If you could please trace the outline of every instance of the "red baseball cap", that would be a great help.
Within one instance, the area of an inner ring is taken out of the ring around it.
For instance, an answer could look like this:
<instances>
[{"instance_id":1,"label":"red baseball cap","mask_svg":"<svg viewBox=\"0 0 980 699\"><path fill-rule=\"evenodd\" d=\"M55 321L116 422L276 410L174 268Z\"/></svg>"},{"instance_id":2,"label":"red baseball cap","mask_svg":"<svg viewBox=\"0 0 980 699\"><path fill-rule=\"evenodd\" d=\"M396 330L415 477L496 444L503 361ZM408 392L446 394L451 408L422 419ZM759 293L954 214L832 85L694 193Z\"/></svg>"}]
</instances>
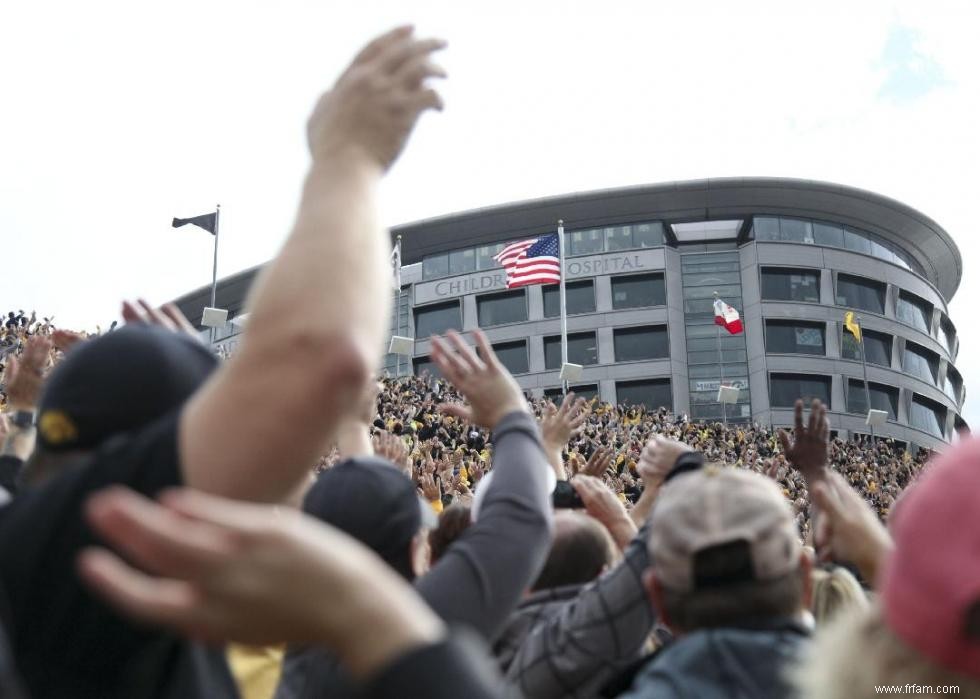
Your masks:
<instances>
[{"instance_id":1,"label":"red baseball cap","mask_svg":"<svg viewBox=\"0 0 980 699\"><path fill-rule=\"evenodd\" d=\"M933 460L928 470L909 490L895 509L890 523L896 546L885 565L881 581L881 596L885 617L889 626L904 642L941 667L975 678L980 678L980 439L972 438L960 443Z\"/></svg>"}]
</instances>

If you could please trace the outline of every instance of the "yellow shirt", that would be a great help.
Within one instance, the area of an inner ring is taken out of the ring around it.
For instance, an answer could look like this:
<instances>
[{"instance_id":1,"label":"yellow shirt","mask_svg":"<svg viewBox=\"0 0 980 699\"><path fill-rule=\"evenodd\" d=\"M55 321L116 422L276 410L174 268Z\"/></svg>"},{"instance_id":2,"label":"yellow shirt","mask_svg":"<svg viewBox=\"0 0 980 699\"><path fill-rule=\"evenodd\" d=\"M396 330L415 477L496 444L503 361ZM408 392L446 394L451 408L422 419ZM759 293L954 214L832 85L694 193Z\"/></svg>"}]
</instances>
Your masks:
<instances>
[{"instance_id":1,"label":"yellow shirt","mask_svg":"<svg viewBox=\"0 0 980 699\"><path fill-rule=\"evenodd\" d=\"M280 679L284 652L284 646L256 647L230 643L226 651L230 669L238 685L242 699L272 699Z\"/></svg>"}]
</instances>

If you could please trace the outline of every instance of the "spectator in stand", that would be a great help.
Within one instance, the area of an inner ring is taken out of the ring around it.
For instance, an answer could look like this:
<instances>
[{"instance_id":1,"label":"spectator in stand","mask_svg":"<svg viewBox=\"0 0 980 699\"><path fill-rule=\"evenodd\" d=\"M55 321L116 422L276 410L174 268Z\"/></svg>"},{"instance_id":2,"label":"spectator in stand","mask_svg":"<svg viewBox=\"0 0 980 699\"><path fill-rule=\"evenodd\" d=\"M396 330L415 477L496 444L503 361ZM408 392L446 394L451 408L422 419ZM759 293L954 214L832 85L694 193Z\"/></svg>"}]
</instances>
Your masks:
<instances>
[{"instance_id":1,"label":"spectator in stand","mask_svg":"<svg viewBox=\"0 0 980 699\"><path fill-rule=\"evenodd\" d=\"M496 357L482 331L475 332L479 356L453 331L446 342L433 338L433 361L469 403L468 408L454 403L441 405L443 413L493 431L495 456L494 480L484 484L481 502L473 523L449 547L429 571L417 554L421 533L418 501L411 480L391 466L361 457L341 462L322 475L307 496L303 510L367 543L406 579L413 581L420 595L443 621L472 630L492 641L540 569L550 537L549 471L536 424L517 384ZM318 648L295 647L288 650L276 699L297 699L354 696L355 690L348 675L338 664L337 659ZM358 431L366 440L371 420L364 419ZM340 451L350 456L357 452L346 447Z\"/></svg>"},{"instance_id":2,"label":"spectator in stand","mask_svg":"<svg viewBox=\"0 0 980 699\"><path fill-rule=\"evenodd\" d=\"M83 550L78 565L88 584L128 615L212 642L238 641L258 646L284 641L317 645L335 654L359 685L363 699L400 699L408 695L437 699L489 699L496 696L494 672L479 641L462 632L450 637L444 624L395 573L353 539L293 510L240 503L188 490L169 491L158 504L120 487L93 496L87 504L87 520L100 535L143 571L103 548ZM322 594L334 602L310 604ZM143 570L153 570L158 577L150 577Z\"/></svg>"},{"instance_id":3,"label":"spectator in stand","mask_svg":"<svg viewBox=\"0 0 980 699\"><path fill-rule=\"evenodd\" d=\"M880 687L899 688L901 693L928 692L980 697L980 487L980 439L967 439L943 454L926 474L904 494L891 522L892 538L877 519L875 511L841 475L833 474L814 489L814 500L823 513L817 525L818 541L822 557L855 562L865 580L877 581L878 603L861 613L846 615L821 633L799 675L804 697L827 699L858 699L881 695Z\"/></svg>"},{"instance_id":4,"label":"spectator in stand","mask_svg":"<svg viewBox=\"0 0 980 699\"><path fill-rule=\"evenodd\" d=\"M289 496L302 481L379 361L390 306L387 235L376 222L375 191L382 175L398 156L420 113L441 104L424 79L442 73L428 61L441 42L416 40L407 26L378 38L365 48L316 107L307 128L313 160L292 234L255 286L241 350L216 371L216 360L197 341L161 328L128 328L82 344L53 371L41 400L38 435L47 453L71 454L71 462L43 469L45 481L26 489L0 511L0 580L10 602L5 624L17 666L33 699L55 698L234 697L238 694L221 653L154 627L137 626L97 601L80 585L74 570L77 553L96 542L96 533L82 516L89 495L113 484L124 484L151 498L167 488L183 486L238 499L278 502ZM132 365L139 367L146 391L132 404L105 410L106 393L121 389L113 378L135 374ZM145 320L173 327L173 320L154 309ZM331 274L323 274L323 259L337 265Z\"/></svg>"},{"instance_id":5,"label":"spectator in stand","mask_svg":"<svg viewBox=\"0 0 980 699\"><path fill-rule=\"evenodd\" d=\"M548 562L532 591L511 618L504 633L495 646L495 653L506 675L508 695L542 697L592 697L618 673L637 660L656 620L641 578L650 561L647 554L647 515L668 472L687 457L690 450L682 444L656 437L644 447L638 469L647 487L633 512L641 527L639 531L618 498L596 476L580 472L571 481L593 523L585 524L580 513L568 513L561 518L565 526L557 527ZM562 440L567 440L580 423L567 396L562 408L548 411L542 421L547 452L560 451ZM610 462L597 451L584 471L602 473ZM614 568L609 542L624 550L622 559ZM601 524L609 533L602 537L593 530Z\"/></svg>"}]
</instances>

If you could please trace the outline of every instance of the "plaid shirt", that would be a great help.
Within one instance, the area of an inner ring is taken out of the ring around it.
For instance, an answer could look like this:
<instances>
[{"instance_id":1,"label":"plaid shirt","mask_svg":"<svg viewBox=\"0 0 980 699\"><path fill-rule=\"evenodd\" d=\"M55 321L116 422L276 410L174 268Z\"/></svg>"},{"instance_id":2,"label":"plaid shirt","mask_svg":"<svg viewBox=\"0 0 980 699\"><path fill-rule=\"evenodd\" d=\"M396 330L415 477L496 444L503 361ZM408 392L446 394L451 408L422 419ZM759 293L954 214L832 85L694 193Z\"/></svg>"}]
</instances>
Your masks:
<instances>
[{"instance_id":1,"label":"plaid shirt","mask_svg":"<svg viewBox=\"0 0 980 699\"><path fill-rule=\"evenodd\" d=\"M621 563L587 586L571 586L542 591L527 598L512 616L494 651L504 670L507 683L505 696L541 699L583 699L596 697L601 687L617 673L638 658L656 620L642 581L642 575L649 564L646 541L648 528L646 524L628 546Z\"/></svg>"}]
</instances>

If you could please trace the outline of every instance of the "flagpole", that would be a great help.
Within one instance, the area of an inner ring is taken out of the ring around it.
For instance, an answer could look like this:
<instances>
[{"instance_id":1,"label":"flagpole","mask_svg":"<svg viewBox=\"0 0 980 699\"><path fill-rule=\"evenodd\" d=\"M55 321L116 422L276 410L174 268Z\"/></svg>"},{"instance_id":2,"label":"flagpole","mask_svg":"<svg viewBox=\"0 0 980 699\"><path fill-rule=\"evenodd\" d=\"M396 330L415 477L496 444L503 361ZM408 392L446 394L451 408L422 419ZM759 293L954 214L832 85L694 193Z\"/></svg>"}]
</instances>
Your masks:
<instances>
[{"instance_id":1,"label":"flagpole","mask_svg":"<svg viewBox=\"0 0 980 699\"><path fill-rule=\"evenodd\" d=\"M872 409L870 397L870 387L868 381L864 340L864 331L860 317L855 317L861 337L859 342L861 353L863 375L866 397L867 412ZM869 423L872 439L872 444L874 444L875 436L874 429L874 425Z\"/></svg>"},{"instance_id":2,"label":"flagpole","mask_svg":"<svg viewBox=\"0 0 980 699\"><path fill-rule=\"evenodd\" d=\"M568 362L567 334L566 298L565 279L564 248L564 233L563 220L559 219L558 224L559 262L560 287L559 291L560 309L562 369ZM563 396L568 394L568 380L562 380L562 386Z\"/></svg>"},{"instance_id":3,"label":"flagpole","mask_svg":"<svg viewBox=\"0 0 980 699\"><path fill-rule=\"evenodd\" d=\"M719 395L723 384L723 371L720 328L721 326L716 324L716 338L718 359L719 377ZM727 428L727 410L726 403L720 402L723 415L723 423ZM719 295L716 290L713 294L716 301L719 299ZM714 314L714 309L712 311Z\"/></svg>"},{"instance_id":4,"label":"flagpole","mask_svg":"<svg viewBox=\"0 0 980 699\"><path fill-rule=\"evenodd\" d=\"M401 331L400 321L401 319L400 313L402 292L400 275L401 261L401 234L396 237L396 247L397 275L395 279L397 288L395 312L395 334L400 335ZM399 352L396 356L396 379L400 378L400 371L401 355Z\"/></svg>"},{"instance_id":5,"label":"flagpole","mask_svg":"<svg viewBox=\"0 0 980 699\"><path fill-rule=\"evenodd\" d=\"M220 219L220 203L216 207L214 234L213 271L211 294L211 307L216 308L217 273L219 225ZM210 344L214 345L215 339L215 327L210 328Z\"/></svg>"}]
</instances>

